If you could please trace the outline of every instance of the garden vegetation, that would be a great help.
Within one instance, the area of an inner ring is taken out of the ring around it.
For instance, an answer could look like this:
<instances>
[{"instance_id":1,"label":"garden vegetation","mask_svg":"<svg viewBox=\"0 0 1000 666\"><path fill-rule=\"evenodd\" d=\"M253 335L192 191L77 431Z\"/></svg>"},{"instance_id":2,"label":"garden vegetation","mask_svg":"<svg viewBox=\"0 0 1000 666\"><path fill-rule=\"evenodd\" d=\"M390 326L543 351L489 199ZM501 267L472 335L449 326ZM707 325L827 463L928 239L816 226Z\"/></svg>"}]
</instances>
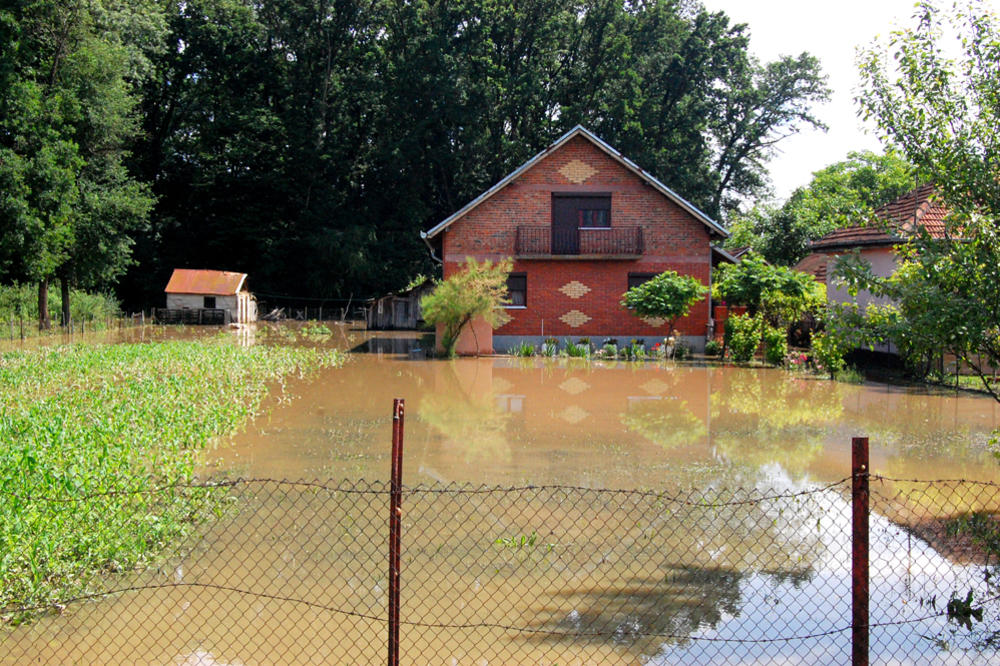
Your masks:
<instances>
[{"instance_id":1,"label":"garden vegetation","mask_svg":"<svg viewBox=\"0 0 1000 666\"><path fill-rule=\"evenodd\" d=\"M207 342L170 342L138 345L64 346L0 354L0 399L4 406L0 426L0 624L24 620L24 608L41 608L84 591L93 575L126 570L154 557L171 541L193 527L199 516L216 504L209 491L192 492L180 486L192 480L203 450L213 439L235 432L258 411L270 385L342 361L340 352L277 346L240 347L222 340Z\"/></svg>"}]
</instances>

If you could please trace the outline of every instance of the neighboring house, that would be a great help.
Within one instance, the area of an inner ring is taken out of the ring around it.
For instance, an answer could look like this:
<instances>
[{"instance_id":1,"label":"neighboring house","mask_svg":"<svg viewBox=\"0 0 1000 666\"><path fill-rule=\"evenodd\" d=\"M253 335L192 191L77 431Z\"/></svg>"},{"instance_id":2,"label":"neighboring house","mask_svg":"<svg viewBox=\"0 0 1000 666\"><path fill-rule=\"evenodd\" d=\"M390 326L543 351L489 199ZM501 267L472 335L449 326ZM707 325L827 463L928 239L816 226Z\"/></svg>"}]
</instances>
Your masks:
<instances>
[{"instance_id":1,"label":"neighboring house","mask_svg":"<svg viewBox=\"0 0 1000 666\"><path fill-rule=\"evenodd\" d=\"M422 297L433 291L434 285L430 279L425 279L408 289L373 300L366 304L366 312L367 328L376 330L399 329L416 329L423 324L422 313L420 303Z\"/></svg>"},{"instance_id":2,"label":"neighboring house","mask_svg":"<svg viewBox=\"0 0 1000 666\"><path fill-rule=\"evenodd\" d=\"M157 320L166 323L189 323L214 324L249 323L257 320L257 306L255 298L247 289L247 275L243 273L209 270L175 269L166 287L166 309L155 312Z\"/></svg>"},{"instance_id":3,"label":"neighboring house","mask_svg":"<svg viewBox=\"0 0 1000 666\"><path fill-rule=\"evenodd\" d=\"M547 337L579 339L588 336L595 345L610 337L623 343L633 338L657 339L669 335L662 320L639 319L618 304L624 291L668 269L695 277L708 287L713 259L712 242L729 236L727 230L583 127L576 127L455 213L422 235L442 261L445 279L460 270L467 256L479 260L515 259L508 286L512 302L507 311L512 319L494 332L481 321L459 341L459 352L507 351L522 340L537 344ZM710 304L707 298L694 306L690 314L676 325L692 349L702 350L709 330Z\"/></svg>"},{"instance_id":4,"label":"neighboring house","mask_svg":"<svg viewBox=\"0 0 1000 666\"><path fill-rule=\"evenodd\" d=\"M891 275L897 267L896 247L906 241L906 237L922 227L933 237L943 237L948 209L934 199L935 187L928 183L875 210L873 222L836 230L813 242L810 246L812 253L801 261L795 268L812 274L827 285L827 296L830 301L842 303L855 300L833 276L834 263L839 256L856 250L862 258L870 263L875 274L884 277ZM856 301L863 308L873 303L886 304L886 299L877 298L865 290L858 294Z\"/></svg>"}]
</instances>

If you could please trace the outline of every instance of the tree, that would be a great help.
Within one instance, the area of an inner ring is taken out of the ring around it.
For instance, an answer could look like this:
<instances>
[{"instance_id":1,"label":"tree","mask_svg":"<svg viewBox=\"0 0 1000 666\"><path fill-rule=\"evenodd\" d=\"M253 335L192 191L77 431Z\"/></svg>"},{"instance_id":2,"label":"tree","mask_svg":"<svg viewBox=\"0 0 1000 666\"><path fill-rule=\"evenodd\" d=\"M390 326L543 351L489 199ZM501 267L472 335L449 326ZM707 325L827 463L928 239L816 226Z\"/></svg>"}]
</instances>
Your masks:
<instances>
[{"instance_id":1,"label":"tree","mask_svg":"<svg viewBox=\"0 0 1000 666\"><path fill-rule=\"evenodd\" d=\"M713 297L730 305L740 305L748 307L747 316L757 320L757 325L746 321L740 327L742 336L748 340L744 347L749 348L751 355L757 347L752 338L771 342L767 347L774 349L785 347L789 328L807 315L816 313L826 299L825 287L807 274L789 268L770 264L752 250L744 255L738 264L721 264L713 276ZM771 358L777 358L773 352Z\"/></svg>"},{"instance_id":2,"label":"tree","mask_svg":"<svg viewBox=\"0 0 1000 666\"><path fill-rule=\"evenodd\" d=\"M508 259L495 264L488 260L480 264L470 257L464 269L439 283L435 290L421 299L421 305L424 321L441 326L441 345L448 356L453 358L458 339L464 327L475 319L481 318L494 328L507 320L507 316L502 307L507 298L507 280L513 263Z\"/></svg>"},{"instance_id":3,"label":"tree","mask_svg":"<svg viewBox=\"0 0 1000 666\"><path fill-rule=\"evenodd\" d=\"M705 298L709 290L694 277L687 275L680 275L674 271L666 271L639 285L633 287L623 294L621 301L622 306L631 310L633 314L639 317L652 317L666 320L666 329L668 334L672 336L677 319L688 315L692 306Z\"/></svg>"},{"instance_id":4,"label":"tree","mask_svg":"<svg viewBox=\"0 0 1000 666\"><path fill-rule=\"evenodd\" d=\"M745 214L736 217L731 224L732 235L727 242L728 247L752 247L770 263L791 266L807 255L809 243L836 229L861 223L869 219L876 208L897 198L913 188L917 181L913 166L896 152L891 150L882 155L870 151L850 152L847 159L830 165L814 173L811 182L805 187L796 189L781 206L758 205Z\"/></svg>"},{"instance_id":5,"label":"tree","mask_svg":"<svg viewBox=\"0 0 1000 666\"><path fill-rule=\"evenodd\" d=\"M130 231L144 222L153 203L146 188L131 177L124 164L128 146L136 131L133 86L147 71L146 51L153 48L161 32L158 4L150 0L130 3L96 0L32 0L0 11L0 26L7 37L2 75L5 85L0 91L0 178L5 193L0 205L0 224L6 261L0 264L8 277L25 278L39 283L39 325L48 328L47 283L58 276L63 282L64 322L68 323L70 283L107 287L130 261Z\"/></svg>"},{"instance_id":6,"label":"tree","mask_svg":"<svg viewBox=\"0 0 1000 666\"><path fill-rule=\"evenodd\" d=\"M944 204L952 211L944 238L936 238L916 229L901 252L903 261L891 278L879 278L857 262L844 262L837 268L850 284L893 299L896 306L874 313L885 336L897 342L914 360L949 351L978 374L985 389L1000 400L988 376L1000 361L1000 338L996 327L1000 319L1000 161L1000 90L996 85L1000 72L1000 24L984 4L975 1L950 11L942 11L929 1L917 4L915 26L892 32L887 46L872 45L858 60L865 84L858 99L862 114L874 122L881 136L914 164L921 179L934 183ZM956 38L957 58L946 57L946 38ZM889 70L890 61L898 71L898 77Z\"/></svg>"},{"instance_id":7,"label":"tree","mask_svg":"<svg viewBox=\"0 0 1000 666\"><path fill-rule=\"evenodd\" d=\"M880 137L915 165L923 181L936 183L947 206L960 216L985 215L995 222L1000 218L1000 135L1000 24L985 3L971 0L959 9L944 12L930 2L918 2L914 18L917 26L892 32L887 47L874 45L860 54L859 65L863 81L862 91L857 99L863 117L874 122ZM946 38L951 37L959 55L954 59L947 57Z\"/></svg>"}]
</instances>

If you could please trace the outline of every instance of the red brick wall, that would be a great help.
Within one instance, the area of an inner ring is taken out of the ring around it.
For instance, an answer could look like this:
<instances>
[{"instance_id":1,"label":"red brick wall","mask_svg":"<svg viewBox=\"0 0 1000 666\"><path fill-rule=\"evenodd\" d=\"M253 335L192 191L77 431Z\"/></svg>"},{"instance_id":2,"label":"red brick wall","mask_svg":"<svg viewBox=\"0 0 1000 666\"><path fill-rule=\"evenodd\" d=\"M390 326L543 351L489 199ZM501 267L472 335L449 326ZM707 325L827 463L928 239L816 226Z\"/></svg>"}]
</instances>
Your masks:
<instances>
[{"instance_id":1,"label":"red brick wall","mask_svg":"<svg viewBox=\"0 0 1000 666\"><path fill-rule=\"evenodd\" d=\"M590 260L564 259L516 261L514 271L527 273L528 308L508 310L513 320L496 330L497 335L541 335L543 320L545 336L583 336L624 335L650 337L667 335L666 326L653 327L619 306L621 295L626 291L628 273L658 273L668 269L693 276L708 285L711 262L708 231L704 224L639 178L580 135L553 152L492 197L451 225L443 234L442 242L445 278L458 270L466 257L497 260L514 255L515 230L518 225L550 225L552 192L610 192L612 196L611 226L643 226L644 256L633 260ZM707 299L695 305L690 316L678 322L677 329L686 335L705 336L709 313ZM595 171L583 183L572 183L559 170L576 159ZM575 280L590 290L574 298L559 290ZM576 311L590 319L576 327L559 319Z\"/></svg>"}]
</instances>

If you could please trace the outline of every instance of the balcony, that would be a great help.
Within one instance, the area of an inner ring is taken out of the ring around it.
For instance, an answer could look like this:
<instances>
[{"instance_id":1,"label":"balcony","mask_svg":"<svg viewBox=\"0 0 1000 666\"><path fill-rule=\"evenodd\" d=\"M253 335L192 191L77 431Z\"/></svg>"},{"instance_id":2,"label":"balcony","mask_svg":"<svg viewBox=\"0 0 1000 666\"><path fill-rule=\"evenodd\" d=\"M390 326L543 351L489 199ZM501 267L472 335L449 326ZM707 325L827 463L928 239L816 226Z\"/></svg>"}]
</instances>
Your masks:
<instances>
[{"instance_id":1,"label":"balcony","mask_svg":"<svg viewBox=\"0 0 1000 666\"><path fill-rule=\"evenodd\" d=\"M520 259L635 259L643 254L643 241L642 228L638 226L625 226L601 228L584 228L565 230L553 230L551 226L518 226L516 230L515 247L515 256Z\"/></svg>"}]
</instances>

